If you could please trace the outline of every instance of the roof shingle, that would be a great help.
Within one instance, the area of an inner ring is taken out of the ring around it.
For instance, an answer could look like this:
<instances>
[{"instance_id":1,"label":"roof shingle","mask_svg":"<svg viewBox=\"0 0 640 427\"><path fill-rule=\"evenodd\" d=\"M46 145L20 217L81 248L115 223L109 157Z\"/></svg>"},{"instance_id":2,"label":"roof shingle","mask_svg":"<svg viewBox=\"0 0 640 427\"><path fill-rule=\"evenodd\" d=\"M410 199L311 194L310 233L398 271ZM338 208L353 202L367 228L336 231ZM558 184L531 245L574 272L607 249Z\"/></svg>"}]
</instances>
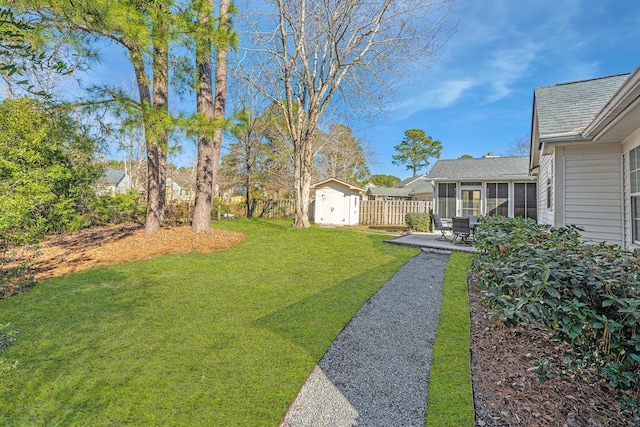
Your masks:
<instances>
[{"instance_id":1,"label":"roof shingle","mask_svg":"<svg viewBox=\"0 0 640 427\"><path fill-rule=\"evenodd\" d=\"M559 84L552 86L539 87L534 89L535 108L537 113L539 133L540 137L573 132L579 132L591 122L628 78L630 73Z\"/></svg>"}]
</instances>

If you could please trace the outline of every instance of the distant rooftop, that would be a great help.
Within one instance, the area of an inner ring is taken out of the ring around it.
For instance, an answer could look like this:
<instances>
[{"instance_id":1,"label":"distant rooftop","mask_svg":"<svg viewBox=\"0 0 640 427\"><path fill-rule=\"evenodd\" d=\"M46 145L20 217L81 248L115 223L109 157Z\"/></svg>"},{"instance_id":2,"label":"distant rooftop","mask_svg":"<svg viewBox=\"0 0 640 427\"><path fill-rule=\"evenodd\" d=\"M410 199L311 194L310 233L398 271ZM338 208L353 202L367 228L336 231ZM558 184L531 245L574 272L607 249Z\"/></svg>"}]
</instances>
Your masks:
<instances>
[{"instance_id":1,"label":"distant rooftop","mask_svg":"<svg viewBox=\"0 0 640 427\"><path fill-rule=\"evenodd\" d=\"M431 171L427 174L427 178L433 180L465 180L470 181L499 180L506 180L529 179L529 156L500 157L494 155L481 158L465 159L439 160L435 163Z\"/></svg>"}]
</instances>

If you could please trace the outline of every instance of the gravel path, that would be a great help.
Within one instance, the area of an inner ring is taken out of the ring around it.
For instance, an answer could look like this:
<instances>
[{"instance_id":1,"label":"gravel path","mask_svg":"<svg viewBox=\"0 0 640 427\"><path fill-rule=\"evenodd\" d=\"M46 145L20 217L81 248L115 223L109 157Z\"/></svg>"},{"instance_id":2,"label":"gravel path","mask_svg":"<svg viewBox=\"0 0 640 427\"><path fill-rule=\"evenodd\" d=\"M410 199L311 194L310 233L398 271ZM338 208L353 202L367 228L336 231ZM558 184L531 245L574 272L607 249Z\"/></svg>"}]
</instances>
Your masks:
<instances>
[{"instance_id":1,"label":"gravel path","mask_svg":"<svg viewBox=\"0 0 640 427\"><path fill-rule=\"evenodd\" d=\"M450 255L422 252L405 264L356 314L332 344L300 391L280 425L288 427L349 426L424 426L429 377L434 340L438 324L442 297L443 276Z\"/></svg>"}]
</instances>

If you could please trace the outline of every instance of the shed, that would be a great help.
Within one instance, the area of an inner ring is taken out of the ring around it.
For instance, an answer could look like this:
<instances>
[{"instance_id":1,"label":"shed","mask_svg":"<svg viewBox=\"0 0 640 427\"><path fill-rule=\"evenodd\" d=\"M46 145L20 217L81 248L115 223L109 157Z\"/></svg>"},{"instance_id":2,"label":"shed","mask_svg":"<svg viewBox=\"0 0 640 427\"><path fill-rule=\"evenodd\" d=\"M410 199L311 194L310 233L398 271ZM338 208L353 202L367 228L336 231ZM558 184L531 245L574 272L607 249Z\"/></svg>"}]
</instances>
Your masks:
<instances>
[{"instance_id":1,"label":"shed","mask_svg":"<svg viewBox=\"0 0 640 427\"><path fill-rule=\"evenodd\" d=\"M316 183L310 187L316 191L315 206L315 221L317 224L336 225L357 225L359 221L360 194L364 193L364 189L355 186L334 178L329 178Z\"/></svg>"}]
</instances>

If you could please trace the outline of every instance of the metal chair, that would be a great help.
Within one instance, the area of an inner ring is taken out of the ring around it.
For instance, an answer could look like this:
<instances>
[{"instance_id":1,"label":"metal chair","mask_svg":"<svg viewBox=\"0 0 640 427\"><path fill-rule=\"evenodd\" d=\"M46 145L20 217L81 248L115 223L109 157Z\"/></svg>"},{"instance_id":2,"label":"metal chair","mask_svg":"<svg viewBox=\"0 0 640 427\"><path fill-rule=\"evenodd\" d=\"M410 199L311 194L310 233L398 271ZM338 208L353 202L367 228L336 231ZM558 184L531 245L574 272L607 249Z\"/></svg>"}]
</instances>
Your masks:
<instances>
[{"instance_id":1,"label":"metal chair","mask_svg":"<svg viewBox=\"0 0 640 427\"><path fill-rule=\"evenodd\" d=\"M456 239L460 238L460 243L456 243L458 244L471 245L470 239L471 233L470 222L468 217L452 217L453 231L453 237L451 241L453 244Z\"/></svg>"},{"instance_id":2,"label":"metal chair","mask_svg":"<svg viewBox=\"0 0 640 427\"><path fill-rule=\"evenodd\" d=\"M452 231L452 227L443 225L443 224L438 214L431 213L431 217L434 225L434 230L439 231L440 231L442 235L435 240L448 240L444 234L448 231Z\"/></svg>"}]
</instances>

